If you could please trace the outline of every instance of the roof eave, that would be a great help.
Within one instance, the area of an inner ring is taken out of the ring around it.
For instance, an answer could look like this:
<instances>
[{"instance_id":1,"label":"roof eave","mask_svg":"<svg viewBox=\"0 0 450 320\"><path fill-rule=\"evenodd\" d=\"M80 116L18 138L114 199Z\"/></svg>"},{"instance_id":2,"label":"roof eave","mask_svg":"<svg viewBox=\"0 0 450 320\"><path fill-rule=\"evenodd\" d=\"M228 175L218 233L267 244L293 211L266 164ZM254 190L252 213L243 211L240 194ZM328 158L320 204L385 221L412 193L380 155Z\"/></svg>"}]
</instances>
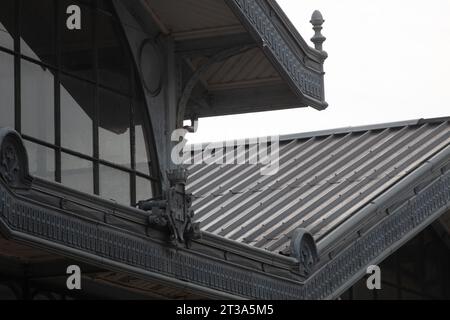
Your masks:
<instances>
[{"instance_id":1,"label":"roof eave","mask_svg":"<svg viewBox=\"0 0 450 320\"><path fill-rule=\"evenodd\" d=\"M318 110L325 110L329 104L325 101L324 78L323 64L327 56L326 52L317 50L308 46L276 2L272 0L264 0L260 1L250 0L225 0L228 5L255 40L286 82L302 103L304 103ZM266 11L271 11L269 15Z\"/></svg>"}]
</instances>

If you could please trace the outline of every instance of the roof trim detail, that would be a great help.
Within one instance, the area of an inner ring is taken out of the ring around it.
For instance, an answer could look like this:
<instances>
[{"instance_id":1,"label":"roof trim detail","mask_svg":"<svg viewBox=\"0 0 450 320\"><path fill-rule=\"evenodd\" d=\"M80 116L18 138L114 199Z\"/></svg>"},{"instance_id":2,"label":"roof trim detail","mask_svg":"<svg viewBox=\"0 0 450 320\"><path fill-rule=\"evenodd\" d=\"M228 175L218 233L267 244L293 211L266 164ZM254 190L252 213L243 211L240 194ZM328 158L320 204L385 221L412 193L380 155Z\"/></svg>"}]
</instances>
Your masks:
<instances>
[{"instance_id":1,"label":"roof trim detail","mask_svg":"<svg viewBox=\"0 0 450 320\"><path fill-rule=\"evenodd\" d=\"M274 65L296 94L311 106L319 110L325 109L328 105L325 101L323 63L326 58L326 53L318 51L305 45L299 46L306 43L302 40L298 39L300 34L294 32L289 26L284 23L287 17L280 17L280 8L275 8L274 2L270 1L242 0L225 0L259 44L268 58ZM316 61L316 64L320 65L320 70L316 70L310 67L305 63L307 61ZM287 36L285 30L281 31L277 25L283 25L287 30L289 34Z\"/></svg>"},{"instance_id":2,"label":"roof trim detail","mask_svg":"<svg viewBox=\"0 0 450 320\"><path fill-rule=\"evenodd\" d=\"M450 116L448 117L424 118L416 119L392 122L374 124L357 126L352 126L329 129L281 135L279 137L279 141L287 141L299 139L308 139L332 135L336 135L376 130L382 130L395 128L399 128L407 126L415 126L420 125L446 122L450 122ZM210 144L219 143L226 145L229 141L230 145L235 140L227 140L225 141L213 141L189 144L187 145L192 146L193 150L201 150ZM246 142L252 139L255 139L259 137L251 137L247 138L237 139Z\"/></svg>"},{"instance_id":3,"label":"roof trim detail","mask_svg":"<svg viewBox=\"0 0 450 320\"><path fill-rule=\"evenodd\" d=\"M42 205L13 193L0 182L0 229L6 238L33 245L58 254L68 255L91 264L133 274L141 278L200 292L212 298L233 299L243 298L276 299L297 299L297 292L292 289L299 288L298 282L231 262L220 260L212 256L181 248L168 248L167 244L144 237L132 235L131 233L106 224L96 223L87 219L65 213L60 210Z\"/></svg>"},{"instance_id":4,"label":"roof trim detail","mask_svg":"<svg viewBox=\"0 0 450 320\"><path fill-rule=\"evenodd\" d=\"M296 139L303 139L324 136L342 134L352 133L365 131L376 130L381 130L393 128L398 128L406 126L412 126L426 124L446 122L450 122L450 117L441 117L437 118L425 118L392 122L375 124L357 126L353 126L330 129L298 133L282 135L280 137L280 141L284 141Z\"/></svg>"},{"instance_id":5,"label":"roof trim detail","mask_svg":"<svg viewBox=\"0 0 450 320\"><path fill-rule=\"evenodd\" d=\"M161 244L141 238L105 225L89 223L78 217L61 214L56 210L39 206L19 197L12 197L11 193L0 183L0 226L9 238L37 244L55 252L64 253L80 258L88 262L132 273L145 278L153 279L205 292L211 296L232 298L243 297L265 299L328 299L335 298L362 274L366 266L382 259L433 221L450 208L450 171L447 171L390 214L378 224L348 247L304 282L273 276L231 263L218 263L215 258L190 253L186 250L169 250Z\"/></svg>"},{"instance_id":6,"label":"roof trim detail","mask_svg":"<svg viewBox=\"0 0 450 320\"><path fill-rule=\"evenodd\" d=\"M450 209L450 171L438 178L412 199L406 202L361 238L357 240L319 272L317 276L330 273L330 282L321 283L322 290L321 295L311 295L310 299L334 299L338 297L348 288L359 280L365 273L366 269L369 265L376 264L382 261L438 218ZM341 267L345 264L348 268Z\"/></svg>"}]
</instances>

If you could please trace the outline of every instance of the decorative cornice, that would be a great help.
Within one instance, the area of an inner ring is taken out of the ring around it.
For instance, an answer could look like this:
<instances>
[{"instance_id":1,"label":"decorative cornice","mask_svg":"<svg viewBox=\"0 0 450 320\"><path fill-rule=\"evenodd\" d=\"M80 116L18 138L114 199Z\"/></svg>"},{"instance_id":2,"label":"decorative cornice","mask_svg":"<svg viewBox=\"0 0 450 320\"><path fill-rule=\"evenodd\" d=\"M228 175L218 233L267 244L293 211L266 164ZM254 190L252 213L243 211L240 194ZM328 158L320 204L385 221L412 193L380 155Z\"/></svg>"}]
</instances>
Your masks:
<instances>
[{"instance_id":1,"label":"decorative cornice","mask_svg":"<svg viewBox=\"0 0 450 320\"><path fill-rule=\"evenodd\" d=\"M271 59L279 66L279 70L289 81L298 95L304 97L311 106L318 109L325 109L327 106L324 95L324 78L321 64L320 70L316 70L306 65L305 61L309 58L302 50L294 52L292 48L295 44L289 43L280 31L275 22L276 16L271 16L265 11L261 5L262 1L250 0L228 0L227 3L241 19L246 27L262 41L262 48ZM321 63L327 57L323 55Z\"/></svg>"},{"instance_id":2,"label":"decorative cornice","mask_svg":"<svg viewBox=\"0 0 450 320\"><path fill-rule=\"evenodd\" d=\"M0 222L9 232L14 231L20 241L20 233L32 236L38 241L42 240L74 249L82 256L83 252L101 257L106 265L110 261L122 263L131 267L161 274L209 288L252 299L324 299L329 297L349 279L375 259L382 253L413 230L421 228L427 219L441 210L447 208L450 202L450 171L433 182L416 196L388 216L369 232L361 237L303 283L292 281L239 266L184 250L175 249L164 244L155 242L148 238L138 237L112 227L79 218L60 211L31 203L24 199L14 197L9 190L0 185Z\"/></svg>"},{"instance_id":3,"label":"decorative cornice","mask_svg":"<svg viewBox=\"0 0 450 320\"><path fill-rule=\"evenodd\" d=\"M198 254L184 250L177 249L166 244L155 242L148 238L139 237L106 225L82 219L52 208L48 208L31 203L24 199L14 197L7 189L0 185L0 223L2 230L6 230L6 236L21 240L20 234L25 234L34 238L37 244L41 240L57 245L76 250L81 257L85 253L101 257L106 265L109 261L122 263L128 266L168 276L177 280L181 280L244 297L266 299L296 299L299 287L292 281L282 280L267 274ZM285 290L290 287L291 291Z\"/></svg>"},{"instance_id":4,"label":"decorative cornice","mask_svg":"<svg viewBox=\"0 0 450 320\"><path fill-rule=\"evenodd\" d=\"M429 218L438 218L444 211L449 209L450 199L450 171L435 180L413 198L406 202L360 238L354 242L325 266L306 282L304 288L306 292L305 298L310 299L324 299L336 296L336 291L343 286L354 275L364 269L371 264L388 249L394 247L396 243L402 240L408 235L412 235L414 230L420 230L431 222Z\"/></svg>"}]
</instances>

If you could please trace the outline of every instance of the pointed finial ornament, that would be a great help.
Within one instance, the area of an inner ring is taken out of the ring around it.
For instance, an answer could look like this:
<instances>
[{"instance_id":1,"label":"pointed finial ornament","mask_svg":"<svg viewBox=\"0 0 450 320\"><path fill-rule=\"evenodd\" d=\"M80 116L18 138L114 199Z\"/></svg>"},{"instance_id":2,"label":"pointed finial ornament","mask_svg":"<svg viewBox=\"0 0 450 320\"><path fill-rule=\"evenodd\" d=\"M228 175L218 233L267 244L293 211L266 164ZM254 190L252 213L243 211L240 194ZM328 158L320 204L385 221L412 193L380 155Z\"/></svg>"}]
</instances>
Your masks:
<instances>
[{"instance_id":1,"label":"pointed finial ornament","mask_svg":"<svg viewBox=\"0 0 450 320\"><path fill-rule=\"evenodd\" d=\"M316 10L315 10L312 15L310 23L313 25L313 29L315 32L314 36L311 39L315 46L315 49L319 51L323 52L323 48L322 44L326 39L327 38L323 36L321 32L323 23L325 22L322 15L320 11Z\"/></svg>"}]
</instances>

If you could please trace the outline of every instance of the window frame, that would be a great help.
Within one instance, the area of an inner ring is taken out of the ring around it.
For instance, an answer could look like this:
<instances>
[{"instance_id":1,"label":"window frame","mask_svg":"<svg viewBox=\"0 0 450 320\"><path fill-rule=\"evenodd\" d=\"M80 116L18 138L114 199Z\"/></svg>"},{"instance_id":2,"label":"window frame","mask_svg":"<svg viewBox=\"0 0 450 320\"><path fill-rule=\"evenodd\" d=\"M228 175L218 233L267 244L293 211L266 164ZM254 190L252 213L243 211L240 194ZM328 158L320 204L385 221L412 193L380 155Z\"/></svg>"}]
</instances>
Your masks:
<instances>
[{"instance_id":1,"label":"window frame","mask_svg":"<svg viewBox=\"0 0 450 320\"><path fill-rule=\"evenodd\" d=\"M73 3L83 8L87 8L92 15L93 33L93 64L94 79L80 76L65 69L61 62L62 52L61 31L65 23L66 16L57 14L61 12L60 1L52 0L54 9L52 14L55 20L56 29L54 33L56 46L56 65L37 60L21 53L21 12L22 0L16 0L14 5L15 17L15 30L13 30L14 50L6 48L0 46L0 51L14 56L14 129L21 134L24 140L53 150L55 157L54 161L55 173L54 181L61 183L62 179L62 153L92 162L93 168L93 190L95 195L100 195L100 166L105 166L123 172L129 176L130 193L131 205L135 205L137 201L146 199L136 199L136 177L148 180L151 184L153 198L161 195L161 188L154 136L145 100L140 102L139 98L145 99L145 92L128 43L123 26L116 13L106 12L100 5L100 0L84 1L74 0ZM21 61L27 61L53 72L54 91L54 142L44 141L22 133L21 76ZM90 155L85 154L62 146L61 139L61 94L60 89L62 75L90 84L94 87L94 115L92 119L92 140L93 149ZM130 142L130 167L125 166L100 158L99 149L99 96L100 90L106 90L124 97L129 100L130 110L130 132L129 136ZM99 15L107 16L120 28L121 32L118 41L123 42L128 57L130 86L128 94L124 93L100 83L98 62L99 40ZM137 171L136 164L135 126L136 126L135 116L138 107L146 110L139 110L144 116L142 127L144 134L149 142L146 147L150 175ZM137 90L141 90L143 94L136 94ZM114 12L113 3L111 7Z\"/></svg>"}]
</instances>

